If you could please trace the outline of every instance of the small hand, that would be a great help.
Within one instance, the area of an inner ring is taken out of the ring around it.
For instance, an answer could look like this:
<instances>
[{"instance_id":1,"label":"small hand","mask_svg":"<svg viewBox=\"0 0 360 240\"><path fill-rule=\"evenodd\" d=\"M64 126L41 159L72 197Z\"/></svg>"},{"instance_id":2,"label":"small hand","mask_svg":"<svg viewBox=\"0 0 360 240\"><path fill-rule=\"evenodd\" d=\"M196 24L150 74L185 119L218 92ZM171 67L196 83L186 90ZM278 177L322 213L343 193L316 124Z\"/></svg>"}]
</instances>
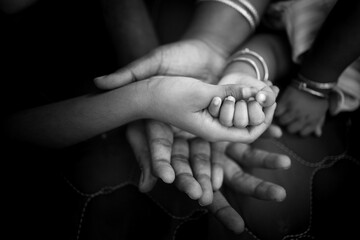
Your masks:
<instances>
[{"instance_id":1,"label":"small hand","mask_svg":"<svg viewBox=\"0 0 360 240\"><path fill-rule=\"evenodd\" d=\"M290 86L285 89L282 97L280 99L278 107L276 111L276 117L278 117L280 124L286 126L288 131L291 133L299 133L303 136L307 136L312 133L314 133L318 136L322 135L321 134L321 127L324 121L329 105L327 100L316 97L304 92Z\"/></svg>"},{"instance_id":2,"label":"small hand","mask_svg":"<svg viewBox=\"0 0 360 240\"><path fill-rule=\"evenodd\" d=\"M248 75L236 72L237 73L232 73L225 76L220 80L219 85L232 84L239 84L245 87L253 88L258 91L253 98L237 100L231 96L227 97L223 100L218 96L213 98L212 101L208 107L209 112L214 118L218 118L221 124L228 127L234 126L238 128L244 128L248 126L255 126L260 124L265 120L265 115L263 111L263 107L268 107L274 104L279 91L277 87L272 85L271 81L263 82L258 80Z\"/></svg>"},{"instance_id":3,"label":"small hand","mask_svg":"<svg viewBox=\"0 0 360 240\"><path fill-rule=\"evenodd\" d=\"M206 109L214 96L219 96L223 98L230 95L237 99L241 99L248 98L256 93L256 89L240 86L242 85L214 85L205 83L196 79L181 77L152 77L151 79L141 82L147 86L142 91L146 94L152 95L146 99L150 99L146 110L149 114L148 118L154 118L180 128L195 135L210 141L237 141L249 143L253 141L263 133L272 121L273 113L276 106L274 103L270 106L263 109L265 116L264 121L258 125L247 128L229 128L221 124L218 119L214 119ZM270 89L270 94L275 94Z\"/></svg>"}]
</instances>

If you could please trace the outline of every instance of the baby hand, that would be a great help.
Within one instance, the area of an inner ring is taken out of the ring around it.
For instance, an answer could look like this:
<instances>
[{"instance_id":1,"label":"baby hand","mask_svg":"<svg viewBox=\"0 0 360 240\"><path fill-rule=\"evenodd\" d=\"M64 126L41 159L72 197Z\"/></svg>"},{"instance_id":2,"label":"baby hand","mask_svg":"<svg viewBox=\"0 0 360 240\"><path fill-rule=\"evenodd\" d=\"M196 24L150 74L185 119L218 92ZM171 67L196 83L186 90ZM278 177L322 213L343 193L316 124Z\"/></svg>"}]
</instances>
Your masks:
<instances>
[{"instance_id":1,"label":"baby hand","mask_svg":"<svg viewBox=\"0 0 360 240\"><path fill-rule=\"evenodd\" d=\"M230 127L234 126L238 128L244 128L248 126L255 126L263 123L265 119L265 115L260 104L256 100L252 99L246 100L247 99L236 101L233 96L227 96L222 103L222 99L219 97L214 97L210 104L208 108L209 113L215 118L219 118L219 122L225 126Z\"/></svg>"}]
</instances>

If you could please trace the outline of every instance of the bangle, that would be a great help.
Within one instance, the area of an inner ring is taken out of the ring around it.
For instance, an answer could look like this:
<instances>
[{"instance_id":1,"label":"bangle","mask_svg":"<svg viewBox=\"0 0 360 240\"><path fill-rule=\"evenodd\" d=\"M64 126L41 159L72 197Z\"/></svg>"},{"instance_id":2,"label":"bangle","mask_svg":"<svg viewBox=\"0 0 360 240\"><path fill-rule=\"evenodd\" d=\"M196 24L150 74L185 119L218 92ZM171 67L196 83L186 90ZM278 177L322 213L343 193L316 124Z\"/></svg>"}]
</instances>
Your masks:
<instances>
[{"instance_id":1,"label":"bangle","mask_svg":"<svg viewBox=\"0 0 360 240\"><path fill-rule=\"evenodd\" d=\"M325 99L329 98L327 93L323 93L310 88L308 88L307 84L303 82L299 81L295 79L293 79L290 84L299 90L306 92L314 96Z\"/></svg>"},{"instance_id":2,"label":"bangle","mask_svg":"<svg viewBox=\"0 0 360 240\"><path fill-rule=\"evenodd\" d=\"M308 85L316 89L325 90L329 90L333 89L336 85L336 82L330 82L326 83L316 82L309 79L300 74L297 75L299 76L297 76L300 81L304 82Z\"/></svg>"},{"instance_id":3,"label":"bangle","mask_svg":"<svg viewBox=\"0 0 360 240\"><path fill-rule=\"evenodd\" d=\"M257 80L261 81L259 68L258 67L255 62L255 61L252 60L248 58L242 57L238 57L233 59L229 62L232 63L230 62L240 61L248 63L252 66L256 73L256 76Z\"/></svg>"},{"instance_id":4,"label":"bangle","mask_svg":"<svg viewBox=\"0 0 360 240\"><path fill-rule=\"evenodd\" d=\"M257 53L253 51L248 49L249 48L246 48L237 53L237 54L242 55L250 55L254 57L261 63L264 73L264 75L262 81L264 81L264 82L269 80L269 72L268 67L263 57L261 56Z\"/></svg>"},{"instance_id":5,"label":"bangle","mask_svg":"<svg viewBox=\"0 0 360 240\"><path fill-rule=\"evenodd\" d=\"M259 15L258 13L254 6L247 0L236 0L245 7L252 15L257 25L260 21Z\"/></svg>"},{"instance_id":6,"label":"bangle","mask_svg":"<svg viewBox=\"0 0 360 240\"><path fill-rule=\"evenodd\" d=\"M234 2L230 0L198 0L198 2L203 2L207 1L219 2L229 6L230 7L231 7L239 13L246 19L249 24L252 31L254 31L256 27L256 22L253 16L250 14L248 9L246 9L239 3Z\"/></svg>"}]
</instances>

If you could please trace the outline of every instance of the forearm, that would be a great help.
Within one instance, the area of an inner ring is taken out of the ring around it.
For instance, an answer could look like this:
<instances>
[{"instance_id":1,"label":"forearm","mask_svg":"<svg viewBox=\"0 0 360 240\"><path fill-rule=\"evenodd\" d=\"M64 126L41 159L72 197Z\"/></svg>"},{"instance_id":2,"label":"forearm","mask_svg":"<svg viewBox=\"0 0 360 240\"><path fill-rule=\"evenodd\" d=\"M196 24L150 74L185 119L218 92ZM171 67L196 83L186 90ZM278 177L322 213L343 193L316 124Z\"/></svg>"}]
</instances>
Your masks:
<instances>
[{"instance_id":1,"label":"forearm","mask_svg":"<svg viewBox=\"0 0 360 240\"><path fill-rule=\"evenodd\" d=\"M302 67L301 65L300 73L313 81L322 82L336 82L341 73L355 60L360 56L360 32L359 28L360 22L360 1L356 0L349 1L338 1L330 13L318 35L309 54L304 57Z\"/></svg>"},{"instance_id":2,"label":"forearm","mask_svg":"<svg viewBox=\"0 0 360 240\"><path fill-rule=\"evenodd\" d=\"M271 81L282 77L288 73L291 67L290 47L287 43L285 38L276 35L270 34L259 34L252 37L242 45L239 49L240 50L247 48L259 54L264 60L268 67L269 74L269 78ZM257 76L255 70L250 64L240 61L236 61L229 65L224 71L224 75L230 74L232 72L240 71L253 77ZM264 70L259 66L258 68L261 76L265 75L264 74Z\"/></svg>"},{"instance_id":3,"label":"forearm","mask_svg":"<svg viewBox=\"0 0 360 240\"><path fill-rule=\"evenodd\" d=\"M106 25L114 44L119 65L122 66L142 56L159 45L155 30L143 0L101 0L104 16Z\"/></svg>"},{"instance_id":4,"label":"forearm","mask_svg":"<svg viewBox=\"0 0 360 240\"><path fill-rule=\"evenodd\" d=\"M53 148L61 148L73 145L137 119L145 117L144 110L148 101L145 100L147 95L145 85L135 83L110 91L98 94L81 96L79 97L31 109L20 112L6 119L4 128L10 137L16 140L28 142L32 144Z\"/></svg>"},{"instance_id":5,"label":"forearm","mask_svg":"<svg viewBox=\"0 0 360 240\"><path fill-rule=\"evenodd\" d=\"M205 1L207 2L200 2L195 13L193 20L183 38L193 38L202 40L214 47L220 54L227 56L232 53L232 51L250 36L252 32L250 25L244 17L231 7L219 2ZM269 0L255 0L251 2L261 18L263 13L269 2Z\"/></svg>"}]
</instances>

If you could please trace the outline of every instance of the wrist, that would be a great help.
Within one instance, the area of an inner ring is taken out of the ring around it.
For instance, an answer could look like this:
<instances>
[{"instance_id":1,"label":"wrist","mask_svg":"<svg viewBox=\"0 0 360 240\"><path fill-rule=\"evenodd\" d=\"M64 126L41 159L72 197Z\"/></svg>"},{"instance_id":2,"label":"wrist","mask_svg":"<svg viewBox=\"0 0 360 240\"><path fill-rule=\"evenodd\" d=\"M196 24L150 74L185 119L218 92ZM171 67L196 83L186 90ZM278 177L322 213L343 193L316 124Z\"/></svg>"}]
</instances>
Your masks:
<instances>
[{"instance_id":1,"label":"wrist","mask_svg":"<svg viewBox=\"0 0 360 240\"><path fill-rule=\"evenodd\" d=\"M330 94L333 90L333 89L336 85L336 82L330 82L324 83L311 80L305 77L301 74L298 74L296 78L292 80L291 85L299 90L306 92L314 96L321 98L328 99Z\"/></svg>"},{"instance_id":2,"label":"wrist","mask_svg":"<svg viewBox=\"0 0 360 240\"><path fill-rule=\"evenodd\" d=\"M127 97L128 101L128 107L127 107L130 111L130 116L131 114L133 120L137 120L141 119L150 118L150 114L148 110L150 105L151 105L150 101L152 100L151 98L151 94L148 89L148 84L149 80L144 80L136 82L127 85L123 87Z\"/></svg>"},{"instance_id":3,"label":"wrist","mask_svg":"<svg viewBox=\"0 0 360 240\"><path fill-rule=\"evenodd\" d=\"M235 61L235 62L230 63L226 68L223 73L224 76L234 73L239 73L247 75L252 77L256 79L257 77L257 73L253 66L249 64L246 62Z\"/></svg>"}]
</instances>

